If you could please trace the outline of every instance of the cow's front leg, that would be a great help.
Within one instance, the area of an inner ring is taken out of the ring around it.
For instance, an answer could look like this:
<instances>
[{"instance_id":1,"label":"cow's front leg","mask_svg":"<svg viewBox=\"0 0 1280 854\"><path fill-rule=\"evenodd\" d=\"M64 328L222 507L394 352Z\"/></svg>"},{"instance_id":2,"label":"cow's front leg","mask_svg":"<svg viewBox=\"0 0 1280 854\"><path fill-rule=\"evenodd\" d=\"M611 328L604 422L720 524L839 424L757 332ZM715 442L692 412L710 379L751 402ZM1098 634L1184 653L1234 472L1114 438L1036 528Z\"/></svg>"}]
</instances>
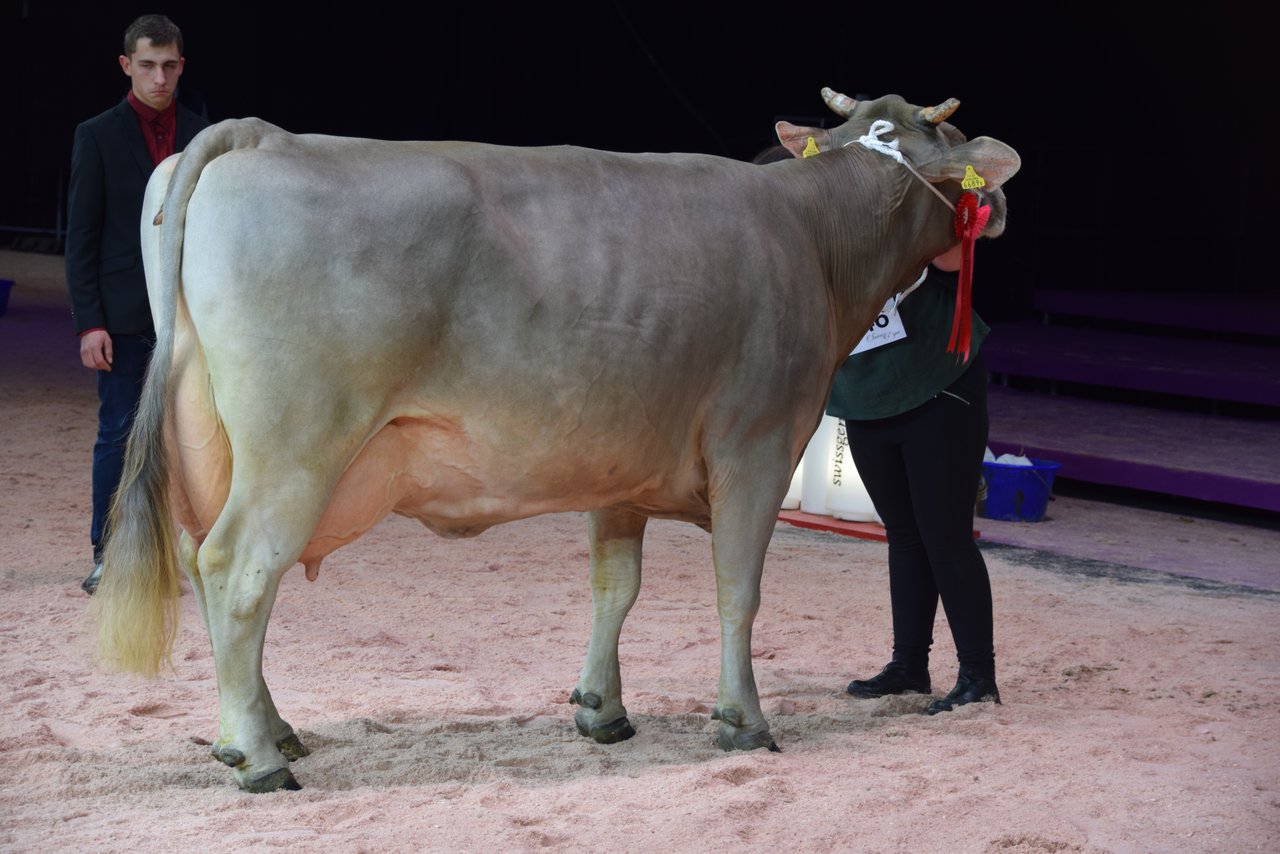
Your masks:
<instances>
[{"instance_id":1,"label":"cow's front leg","mask_svg":"<svg viewBox=\"0 0 1280 854\"><path fill-rule=\"evenodd\" d=\"M593 602L593 622L589 647L577 686L569 699L578 706L574 721L580 733L600 743L614 743L631 737L635 732L628 719L621 698L621 682L618 647L623 621L637 598L640 583L643 534L648 518L628 512L607 508L589 513L590 562L590 579Z\"/></svg>"},{"instance_id":2,"label":"cow's front leg","mask_svg":"<svg viewBox=\"0 0 1280 854\"><path fill-rule=\"evenodd\" d=\"M762 712L751 662L752 627L760 605L760 584L765 554L776 523L778 510L786 487L785 483L776 491L761 484L740 483L719 502L713 504L712 541L717 588L717 607L721 628L721 671L718 686L718 701L711 717L720 721L718 743L723 750L750 750L764 747L778 751Z\"/></svg>"}]
</instances>

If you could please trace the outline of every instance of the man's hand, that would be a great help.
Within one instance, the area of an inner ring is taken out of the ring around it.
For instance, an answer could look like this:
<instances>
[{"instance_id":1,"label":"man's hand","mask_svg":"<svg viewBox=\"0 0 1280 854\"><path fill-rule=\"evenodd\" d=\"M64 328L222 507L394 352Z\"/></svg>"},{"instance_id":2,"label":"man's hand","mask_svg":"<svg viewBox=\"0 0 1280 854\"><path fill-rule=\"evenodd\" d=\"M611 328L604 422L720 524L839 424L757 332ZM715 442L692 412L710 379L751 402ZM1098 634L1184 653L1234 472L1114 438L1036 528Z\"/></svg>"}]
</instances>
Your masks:
<instances>
[{"instance_id":1,"label":"man's hand","mask_svg":"<svg viewBox=\"0 0 1280 854\"><path fill-rule=\"evenodd\" d=\"M113 358L113 353L111 337L105 330L97 329L84 333L80 338L80 354L83 365L88 369L110 371Z\"/></svg>"}]
</instances>

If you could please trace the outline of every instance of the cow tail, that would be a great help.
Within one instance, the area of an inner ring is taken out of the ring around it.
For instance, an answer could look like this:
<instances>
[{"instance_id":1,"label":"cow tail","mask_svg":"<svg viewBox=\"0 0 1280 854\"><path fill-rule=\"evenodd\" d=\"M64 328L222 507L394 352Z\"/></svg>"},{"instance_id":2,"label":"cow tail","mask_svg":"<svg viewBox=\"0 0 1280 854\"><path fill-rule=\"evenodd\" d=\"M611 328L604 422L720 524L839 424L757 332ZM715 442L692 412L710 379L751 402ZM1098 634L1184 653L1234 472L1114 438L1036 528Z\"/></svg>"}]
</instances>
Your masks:
<instances>
[{"instance_id":1,"label":"cow tail","mask_svg":"<svg viewBox=\"0 0 1280 854\"><path fill-rule=\"evenodd\" d=\"M127 442L122 477L110 509L101 580L92 603L97 612L97 646L100 659L109 666L154 677L169 660L178 625L180 573L176 552L176 532L169 496L170 478L164 436L169 399L168 382L172 360L187 205L205 166L215 158L234 149L255 147L272 127L254 118L219 123L198 134L182 155L172 175L157 222L161 228L160 285L153 294L152 309L158 335L133 426Z\"/></svg>"}]
</instances>

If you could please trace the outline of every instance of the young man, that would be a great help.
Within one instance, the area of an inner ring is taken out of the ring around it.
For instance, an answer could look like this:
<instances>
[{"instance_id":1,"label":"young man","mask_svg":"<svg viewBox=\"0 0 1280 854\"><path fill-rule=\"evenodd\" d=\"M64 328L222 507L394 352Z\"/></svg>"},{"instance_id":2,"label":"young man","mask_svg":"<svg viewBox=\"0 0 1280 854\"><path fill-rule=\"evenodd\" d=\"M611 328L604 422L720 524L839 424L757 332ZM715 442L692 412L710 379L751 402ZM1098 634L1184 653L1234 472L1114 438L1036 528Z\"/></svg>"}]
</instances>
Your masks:
<instances>
[{"instance_id":1,"label":"young man","mask_svg":"<svg viewBox=\"0 0 1280 854\"><path fill-rule=\"evenodd\" d=\"M166 157L182 149L209 122L176 102L175 94L185 63L180 29L164 15L144 15L126 29L120 67L131 82L129 94L112 108L78 125L75 132L70 175L65 268L82 364L98 373L99 414L97 439L93 451L91 540L95 567L80 586L92 596L99 580L109 506L121 476L124 449L155 337L141 258L140 224L143 195L152 170Z\"/></svg>"}]
</instances>

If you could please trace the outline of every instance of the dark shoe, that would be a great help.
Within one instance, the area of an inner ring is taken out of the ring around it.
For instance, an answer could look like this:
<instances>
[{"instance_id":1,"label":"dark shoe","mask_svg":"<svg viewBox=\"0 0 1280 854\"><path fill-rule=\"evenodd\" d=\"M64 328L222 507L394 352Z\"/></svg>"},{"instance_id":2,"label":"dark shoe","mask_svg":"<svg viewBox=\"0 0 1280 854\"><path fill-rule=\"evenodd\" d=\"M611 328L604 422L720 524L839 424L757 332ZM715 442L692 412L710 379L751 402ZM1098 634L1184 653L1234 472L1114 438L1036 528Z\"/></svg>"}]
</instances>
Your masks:
<instances>
[{"instance_id":1,"label":"dark shoe","mask_svg":"<svg viewBox=\"0 0 1280 854\"><path fill-rule=\"evenodd\" d=\"M875 698L890 695L895 695L910 691L926 694L931 693L931 683L927 668L923 670L911 670L905 663L891 660L876 676L866 680L853 680L847 687L847 692L852 695L865 698Z\"/></svg>"},{"instance_id":2,"label":"dark shoe","mask_svg":"<svg viewBox=\"0 0 1280 854\"><path fill-rule=\"evenodd\" d=\"M83 591L92 596L96 592L101 576L104 565L100 562L95 564L93 571L83 580L80 586Z\"/></svg>"},{"instance_id":3,"label":"dark shoe","mask_svg":"<svg viewBox=\"0 0 1280 854\"><path fill-rule=\"evenodd\" d=\"M933 715L946 711L951 711L954 707L990 699L997 704L1001 704L998 688L994 679L985 677L961 667L956 685L949 694L930 703L924 713Z\"/></svg>"}]
</instances>

